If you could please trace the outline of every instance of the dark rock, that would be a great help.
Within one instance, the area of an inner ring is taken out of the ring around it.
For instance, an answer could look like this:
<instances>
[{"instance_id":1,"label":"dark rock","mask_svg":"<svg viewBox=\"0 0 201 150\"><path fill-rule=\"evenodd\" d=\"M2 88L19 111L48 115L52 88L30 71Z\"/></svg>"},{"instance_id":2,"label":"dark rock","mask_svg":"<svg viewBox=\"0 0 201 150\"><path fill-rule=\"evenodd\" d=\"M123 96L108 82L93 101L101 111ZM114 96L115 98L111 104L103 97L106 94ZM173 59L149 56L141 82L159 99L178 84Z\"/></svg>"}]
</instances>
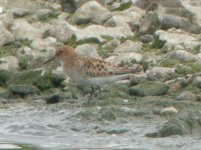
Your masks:
<instances>
[{"instance_id":1,"label":"dark rock","mask_svg":"<svg viewBox=\"0 0 201 150\"><path fill-rule=\"evenodd\" d=\"M143 35L141 36L140 37L140 41L144 43L148 43L153 41L153 35Z\"/></svg>"},{"instance_id":2,"label":"dark rock","mask_svg":"<svg viewBox=\"0 0 201 150\"><path fill-rule=\"evenodd\" d=\"M167 93L169 89L169 86L167 84L158 82L147 82L145 83L139 84L135 86L130 88L130 91L129 91L131 95L140 96L154 96L163 95Z\"/></svg>"},{"instance_id":3,"label":"dark rock","mask_svg":"<svg viewBox=\"0 0 201 150\"><path fill-rule=\"evenodd\" d=\"M39 92L39 91L35 86L29 85L11 85L9 88L9 89L11 93L9 93L13 95L12 96L18 95L24 98L25 96L32 95Z\"/></svg>"},{"instance_id":4,"label":"dark rock","mask_svg":"<svg viewBox=\"0 0 201 150\"><path fill-rule=\"evenodd\" d=\"M58 94L55 94L51 96L46 99L46 103L48 104L52 104L57 103L59 102L59 98L60 99Z\"/></svg>"}]
</instances>

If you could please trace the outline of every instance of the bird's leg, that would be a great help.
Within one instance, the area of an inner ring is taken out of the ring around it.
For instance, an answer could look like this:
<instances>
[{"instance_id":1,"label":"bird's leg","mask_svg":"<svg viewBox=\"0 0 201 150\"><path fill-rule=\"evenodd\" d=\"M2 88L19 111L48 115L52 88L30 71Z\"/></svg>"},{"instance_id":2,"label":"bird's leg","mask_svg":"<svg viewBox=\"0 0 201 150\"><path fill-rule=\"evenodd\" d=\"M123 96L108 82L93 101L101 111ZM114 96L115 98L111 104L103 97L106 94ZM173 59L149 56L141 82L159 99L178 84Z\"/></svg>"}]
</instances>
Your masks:
<instances>
[{"instance_id":1,"label":"bird's leg","mask_svg":"<svg viewBox=\"0 0 201 150\"><path fill-rule=\"evenodd\" d=\"M89 104L93 97L97 97L101 92L101 89L98 85L97 87L91 86L91 92L89 98L87 102L87 104Z\"/></svg>"}]
</instances>

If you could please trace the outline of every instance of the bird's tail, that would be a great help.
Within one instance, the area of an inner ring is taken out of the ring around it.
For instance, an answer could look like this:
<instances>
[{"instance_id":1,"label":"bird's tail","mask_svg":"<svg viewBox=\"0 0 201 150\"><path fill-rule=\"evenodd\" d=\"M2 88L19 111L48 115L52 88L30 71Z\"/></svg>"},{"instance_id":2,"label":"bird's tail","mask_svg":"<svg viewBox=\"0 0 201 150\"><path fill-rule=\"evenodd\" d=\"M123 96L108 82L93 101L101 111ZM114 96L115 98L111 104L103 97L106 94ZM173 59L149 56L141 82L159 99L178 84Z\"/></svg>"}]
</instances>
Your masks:
<instances>
[{"instance_id":1,"label":"bird's tail","mask_svg":"<svg viewBox=\"0 0 201 150\"><path fill-rule=\"evenodd\" d=\"M120 68L116 68L114 71L114 74L116 75L127 74L131 74L129 73L133 74L131 73L136 73L140 71L140 70L139 66L133 66L135 67L122 68L124 67Z\"/></svg>"}]
</instances>

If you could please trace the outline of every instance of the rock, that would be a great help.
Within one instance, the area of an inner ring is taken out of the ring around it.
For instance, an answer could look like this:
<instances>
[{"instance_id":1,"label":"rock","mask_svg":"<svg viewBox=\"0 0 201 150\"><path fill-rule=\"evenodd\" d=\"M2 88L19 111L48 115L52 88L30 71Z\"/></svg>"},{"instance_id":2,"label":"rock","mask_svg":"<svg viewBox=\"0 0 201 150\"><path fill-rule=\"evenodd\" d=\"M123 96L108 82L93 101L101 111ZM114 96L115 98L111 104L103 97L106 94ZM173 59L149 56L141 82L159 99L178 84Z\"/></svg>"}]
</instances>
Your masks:
<instances>
[{"instance_id":1,"label":"rock","mask_svg":"<svg viewBox=\"0 0 201 150\"><path fill-rule=\"evenodd\" d=\"M14 96L18 95L24 98L26 96L35 94L39 92L39 91L35 86L29 85L12 85L9 87L9 91L10 90L12 95Z\"/></svg>"},{"instance_id":2,"label":"rock","mask_svg":"<svg viewBox=\"0 0 201 150\"><path fill-rule=\"evenodd\" d=\"M9 9L5 12L11 13L16 17L23 17L27 15L30 15L32 13L29 9L23 8L21 8L17 7L19 8L14 7Z\"/></svg>"},{"instance_id":3,"label":"rock","mask_svg":"<svg viewBox=\"0 0 201 150\"><path fill-rule=\"evenodd\" d=\"M158 82L144 82L146 83L142 83L137 85L130 88L129 92L131 95L140 96L157 96L166 94L168 92L169 86L167 84Z\"/></svg>"},{"instance_id":4,"label":"rock","mask_svg":"<svg viewBox=\"0 0 201 150\"><path fill-rule=\"evenodd\" d=\"M201 87L201 76L195 76L192 81L192 84L198 86L200 89Z\"/></svg>"},{"instance_id":5,"label":"rock","mask_svg":"<svg viewBox=\"0 0 201 150\"><path fill-rule=\"evenodd\" d=\"M196 55L194 55L190 53L183 50L175 50L168 53L168 58L174 59L178 59L185 62L189 62L197 60L197 59Z\"/></svg>"},{"instance_id":6,"label":"rock","mask_svg":"<svg viewBox=\"0 0 201 150\"><path fill-rule=\"evenodd\" d=\"M175 75L175 68L161 67L155 67L148 69L146 72L147 78L151 80L156 80L163 79L165 80L173 78Z\"/></svg>"},{"instance_id":7,"label":"rock","mask_svg":"<svg viewBox=\"0 0 201 150\"><path fill-rule=\"evenodd\" d=\"M95 45L88 44L84 44L82 45L78 45L80 46L76 47L75 51L79 54L80 54L84 56L90 57L98 59L100 59L100 57L96 50L97 48L97 46Z\"/></svg>"},{"instance_id":8,"label":"rock","mask_svg":"<svg viewBox=\"0 0 201 150\"><path fill-rule=\"evenodd\" d=\"M140 8L133 6L123 11L119 11L113 12L113 16L105 23L105 25L110 26L118 26L126 24L129 24L132 29L134 27L132 26L138 25L140 24L140 20L144 12ZM133 21L134 20L136 21Z\"/></svg>"},{"instance_id":9,"label":"rock","mask_svg":"<svg viewBox=\"0 0 201 150\"><path fill-rule=\"evenodd\" d=\"M167 107L163 109L162 108L161 113L166 115L177 114L178 112L178 110L174 107Z\"/></svg>"},{"instance_id":10,"label":"rock","mask_svg":"<svg viewBox=\"0 0 201 150\"><path fill-rule=\"evenodd\" d=\"M166 122L160 127L157 127L157 130L154 132L146 134L147 137L157 138L158 137L166 137L174 135L190 135L194 133L197 133L200 129L200 118L193 113L187 113L189 114L184 114L181 116L172 118Z\"/></svg>"},{"instance_id":11,"label":"rock","mask_svg":"<svg viewBox=\"0 0 201 150\"><path fill-rule=\"evenodd\" d=\"M42 51L45 50L46 50L50 47L55 47L57 43L57 39L56 39L52 37L48 37L44 39L37 38L39 39L34 39L31 44L31 48Z\"/></svg>"},{"instance_id":12,"label":"rock","mask_svg":"<svg viewBox=\"0 0 201 150\"><path fill-rule=\"evenodd\" d=\"M148 43L153 41L153 35L146 34L148 35L141 35L140 37L140 41L144 43Z\"/></svg>"},{"instance_id":13,"label":"rock","mask_svg":"<svg viewBox=\"0 0 201 150\"><path fill-rule=\"evenodd\" d=\"M14 20L13 19L13 15L9 13L4 13L6 14L0 14L0 20L3 24L5 28L9 30L10 29L12 24Z\"/></svg>"},{"instance_id":14,"label":"rock","mask_svg":"<svg viewBox=\"0 0 201 150\"><path fill-rule=\"evenodd\" d=\"M199 40L185 32L180 30L171 29L167 31L159 30L155 32L155 35L158 36L160 41L164 41L166 42L163 48L164 49L168 51L172 50L173 49L178 45L184 46L183 47L187 50L192 50L199 46L200 43Z\"/></svg>"},{"instance_id":15,"label":"rock","mask_svg":"<svg viewBox=\"0 0 201 150\"><path fill-rule=\"evenodd\" d=\"M110 11L108 11L105 7L101 6L98 2L94 1L90 1L88 2L83 5L78 9L77 10L74 14L71 21L76 24L86 24L91 22L97 24L101 24L108 20L112 15Z\"/></svg>"},{"instance_id":16,"label":"rock","mask_svg":"<svg viewBox=\"0 0 201 150\"><path fill-rule=\"evenodd\" d=\"M14 56L5 56L7 57L0 58L0 70L17 70L19 68L18 63L18 59Z\"/></svg>"},{"instance_id":17,"label":"rock","mask_svg":"<svg viewBox=\"0 0 201 150\"><path fill-rule=\"evenodd\" d=\"M2 7L0 7L0 13L1 15L4 11L4 8Z\"/></svg>"},{"instance_id":18,"label":"rock","mask_svg":"<svg viewBox=\"0 0 201 150\"><path fill-rule=\"evenodd\" d=\"M57 15L58 17L58 13L55 12L55 11L48 9L40 9L31 17L35 20L45 20L43 21L48 20L49 17L55 17L55 19Z\"/></svg>"},{"instance_id":19,"label":"rock","mask_svg":"<svg viewBox=\"0 0 201 150\"><path fill-rule=\"evenodd\" d=\"M3 24L3 23L0 22L0 46L13 42L15 40L13 35L8 31L6 29Z\"/></svg>"},{"instance_id":20,"label":"rock","mask_svg":"<svg viewBox=\"0 0 201 150\"><path fill-rule=\"evenodd\" d=\"M167 14L161 14L157 17L159 18L159 22L161 27L161 29L166 30L172 28L177 28L182 29L186 31L188 31L188 30L191 26L192 25L190 21L187 19L186 18L173 15Z\"/></svg>"},{"instance_id":21,"label":"rock","mask_svg":"<svg viewBox=\"0 0 201 150\"><path fill-rule=\"evenodd\" d=\"M159 21L158 14L154 13L149 13L143 17L140 22L139 28L138 30L140 31L138 31L140 35L145 34L153 34L158 27L159 25Z\"/></svg>"},{"instance_id":22,"label":"rock","mask_svg":"<svg viewBox=\"0 0 201 150\"><path fill-rule=\"evenodd\" d=\"M133 52L137 52L141 51L142 47L142 43L140 42L134 42L130 40L128 40L126 41L117 47L114 51L114 53L118 53Z\"/></svg>"},{"instance_id":23,"label":"rock","mask_svg":"<svg viewBox=\"0 0 201 150\"><path fill-rule=\"evenodd\" d=\"M132 61L139 62L137 63L141 62L142 56L142 55L138 53L131 52L129 53L119 53L118 56L111 56L105 59L105 61L115 65L119 65L123 63L123 64L126 63L130 63Z\"/></svg>"},{"instance_id":24,"label":"rock","mask_svg":"<svg viewBox=\"0 0 201 150\"><path fill-rule=\"evenodd\" d=\"M98 25L91 25L83 29L79 29L75 30L74 34L76 35L78 41L92 38L96 38L97 39L101 42L105 41L105 39L101 37L103 35L118 39L123 37L125 38L130 36L134 36L134 34L130 29L128 25L112 27L106 27Z\"/></svg>"},{"instance_id":25,"label":"rock","mask_svg":"<svg viewBox=\"0 0 201 150\"><path fill-rule=\"evenodd\" d=\"M120 41L118 39L114 39L110 41L109 41L104 45L102 46L105 47L118 47L120 45ZM201 56L200 57L201 59Z\"/></svg>"},{"instance_id":26,"label":"rock","mask_svg":"<svg viewBox=\"0 0 201 150\"><path fill-rule=\"evenodd\" d=\"M181 82L179 81L176 82L171 84L168 92L168 93L172 94L170 93L176 93L180 91L181 91L181 90L183 86Z\"/></svg>"},{"instance_id":27,"label":"rock","mask_svg":"<svg viewBox=\"0 0 201 150\"><path fill-rule=\"evenodd\" d=\"M185 100L196 101L196 95L190 91L183 91L182 93L177 96L177 100Z\"/></svg>"},{"instance_id":28,"label":"rock","mask_svg":"<svg viewBox=\"0 0 201 150\"><path fill-rule=\"evenodd\" d=\"M22 19L15 19L11 28L11 30L16 40L26 40L24 39L32 40L36 38L42 38L42 33L43 31L38 28L35 27L27 22L26 20Z\"/></svg>"},{"instance_id":29,"label":"rock","mask_svg":"<svg viewBox=\"0 0 201 150\"><path fill-rule=\"evenodd\" d=\"M74 33L76 29L77 31L78 29L74 27L65 21L61 20L56 20L52 25L48 31L49 36L55 37L58 41L65 43L68 42L68 41Z\"/></svg>"}]
</instances>

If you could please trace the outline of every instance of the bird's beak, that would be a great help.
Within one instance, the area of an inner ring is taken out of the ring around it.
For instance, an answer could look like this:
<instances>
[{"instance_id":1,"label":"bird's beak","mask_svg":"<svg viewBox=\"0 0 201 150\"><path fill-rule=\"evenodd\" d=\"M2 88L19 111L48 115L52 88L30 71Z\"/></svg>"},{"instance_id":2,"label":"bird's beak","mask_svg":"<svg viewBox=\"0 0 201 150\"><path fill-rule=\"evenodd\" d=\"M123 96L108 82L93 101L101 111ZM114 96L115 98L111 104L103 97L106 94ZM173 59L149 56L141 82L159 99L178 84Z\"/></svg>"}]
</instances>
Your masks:
<instances>
[{"instance_id":1,"label":"bird's beak","mask_svg":"<svg viewBox=\"0 0 201 150\"><path fill-rule=\"evenodd\" d=\"M52 57L44 61L43 64L46 64L55 59L55 56Z\"/></svg>"}]
</instances>

